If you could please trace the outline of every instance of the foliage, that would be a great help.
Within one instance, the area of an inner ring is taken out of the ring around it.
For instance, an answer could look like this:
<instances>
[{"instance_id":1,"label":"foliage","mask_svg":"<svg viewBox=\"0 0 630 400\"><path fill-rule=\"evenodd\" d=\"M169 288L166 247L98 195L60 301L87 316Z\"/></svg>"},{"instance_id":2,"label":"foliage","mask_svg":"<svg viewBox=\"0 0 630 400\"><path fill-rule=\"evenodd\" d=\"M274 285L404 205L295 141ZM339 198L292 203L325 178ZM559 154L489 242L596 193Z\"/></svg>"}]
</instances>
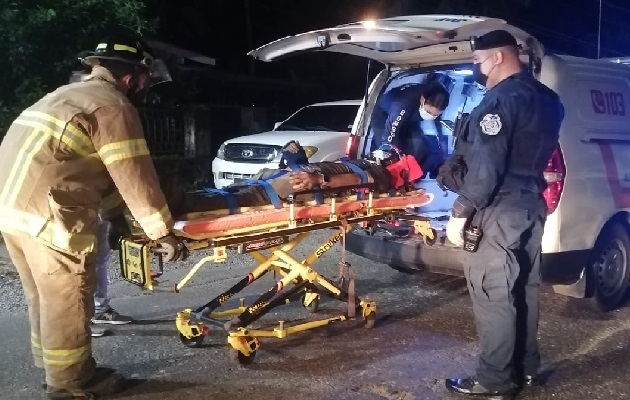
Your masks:
<instances>
[{"instance_id":1,"label":"foliage","mask_svg":"<svg viewBox=\"0 0 630 400\"><path fill-rule=\"evenodd\" d=\"M153 29L155 22L148 19L144 0L0 0L0 95L0 136L2 136L11 122L22 110L35 102L46 93L67 82L73 68L78 68L77 55L82 51L94 49L97 43L114 30L130 29L138 33Z\"/></svg>"}]
</instances>

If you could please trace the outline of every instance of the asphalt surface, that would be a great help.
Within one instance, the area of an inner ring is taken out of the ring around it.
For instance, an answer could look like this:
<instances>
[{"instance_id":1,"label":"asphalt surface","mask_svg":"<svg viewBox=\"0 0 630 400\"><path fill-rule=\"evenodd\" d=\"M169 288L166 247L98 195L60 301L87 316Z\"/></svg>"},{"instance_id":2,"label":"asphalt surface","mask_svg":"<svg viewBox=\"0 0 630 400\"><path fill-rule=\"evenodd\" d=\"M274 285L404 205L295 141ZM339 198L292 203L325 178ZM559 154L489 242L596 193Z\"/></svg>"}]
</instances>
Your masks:
<instances>
[{"instance_id":1,"label":"asphalt surface","mask_svg":"<svg viewBox=\"0 0 630 400\"><path fill-rule=\"evenodd\" d=\"M215 329L199 349L186 348L179 342L174 322L175 314L185 308L197 306L226 289L248 273L254 264L247 255L232 255L225 264L205 266L180 293L148 293L117 278L117 262L112 263L112 304L119 312L133 315L138 320L130 325L114 327L112 335L93 340L96 360L139 380L136 386L115 398L140 400L192 398L266 400L271 399L384 399L391 400L434 399L458 399L445 390L443 380L452 376L468 376L474 369L478 347L469 298L462 278L424 274L408 275L352 255L347 256L354 267L358 295L377 302L378 318L374 329L367 329L357 320L337 323L282 339L261 339L261 345L252 364L243 367L230 361L225 332ZM630 395L627 373L630 368L630 307L606 314L592 311L587 301L567 298L553 293L549 286L543 289L540 340L547 385L521 393L518 399L623 399ZM42 374L31 365L28 326L21 290L9 268L0 273L0 388L0 399L45 399L41 386ZM320 316L331 316L344 312L344 304L323 298L318 314L309 314L298 302L282 306L261 319L255 326L273 326L279 319L291 323ZM203 254L198 251L189 261L169 266L161 284L171 288ZM332 277L337 276L337 264L340 259L340 246L336 246L315 265L317 271ZM249 301L273 285L273 276L267 276L241 293ZM320 232L311 236L294 254L300 255L322 243L327 232Z\"/></svg>"}]
</instances>

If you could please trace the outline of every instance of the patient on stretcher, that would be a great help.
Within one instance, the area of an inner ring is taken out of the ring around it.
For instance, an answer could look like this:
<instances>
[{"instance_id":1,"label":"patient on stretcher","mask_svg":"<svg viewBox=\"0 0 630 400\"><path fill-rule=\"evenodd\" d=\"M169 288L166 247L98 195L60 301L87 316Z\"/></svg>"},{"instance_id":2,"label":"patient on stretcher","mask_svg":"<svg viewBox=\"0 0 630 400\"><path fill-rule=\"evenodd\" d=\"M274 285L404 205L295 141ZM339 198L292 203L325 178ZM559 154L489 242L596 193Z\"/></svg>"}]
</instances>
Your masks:
<instances>
[{"instance_id":1,"label":"patient on stretcher","mask_svg":"<svg viewBox=\"0 0 630 400\"><path fill-rule=\"evenodd\" d=\"M373 160L345 160L309 163L305 152L298 142L292 141L285 145L279 169L264 169L243 184L233 184L221 190L211 189L186 193L175 187L163 187L171 212L175 215L214 210L268 205L287 200L290 195L300 191L322 188L333 188L370 183L374 184L377 192L384 193L409 190L413 185L414 181L421 178L423 173L414 157L402 154L397 149L390 146L375 152ZM296 200L301 201L313 200L317 195L310 193L299 196Z\"/></svg>"}]
</instances>

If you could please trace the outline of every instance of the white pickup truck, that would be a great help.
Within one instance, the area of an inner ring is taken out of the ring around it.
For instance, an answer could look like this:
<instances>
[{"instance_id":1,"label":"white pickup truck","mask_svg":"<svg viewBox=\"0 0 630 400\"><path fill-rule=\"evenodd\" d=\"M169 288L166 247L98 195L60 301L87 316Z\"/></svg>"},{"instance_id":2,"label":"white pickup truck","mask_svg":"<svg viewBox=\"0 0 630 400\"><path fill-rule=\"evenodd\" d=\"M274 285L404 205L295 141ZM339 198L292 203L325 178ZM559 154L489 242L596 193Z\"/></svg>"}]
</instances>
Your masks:
<instances>
[{"instance_id":1,"label":"white pickup truck","mask_svg":"<svg viewBox=\"0 0 630 400\"><path fill-rule=\"evenodd\" d=\"M263 168L278 168L281 155L281 149L288 141L297 140L304 147L310 162L331 161L346 156L348 143L361 100L347 100L313 104L299 109L285 120L277 123L273 130L256 134L238 137L228 140L221 145L217 155L212 164L215 186L219 189L236 182L250 178Z\"/></svg>"}]
</instances>

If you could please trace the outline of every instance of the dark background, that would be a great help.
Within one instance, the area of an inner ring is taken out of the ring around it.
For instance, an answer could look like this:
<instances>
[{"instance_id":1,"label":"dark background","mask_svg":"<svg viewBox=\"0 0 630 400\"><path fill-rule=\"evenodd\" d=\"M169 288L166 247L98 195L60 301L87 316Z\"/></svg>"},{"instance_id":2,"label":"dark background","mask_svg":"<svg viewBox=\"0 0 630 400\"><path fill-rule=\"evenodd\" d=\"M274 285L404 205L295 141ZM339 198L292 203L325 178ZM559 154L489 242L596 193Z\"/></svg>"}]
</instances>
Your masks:
<instances>
[{"instance_id":1,"label":"dark background","mask_svg":"<svg viewBox=\"0 0 630 400\"><path fill-rule=\"evenodd\" d=\"M150 5L152 14L157 15L160 22L156 35L161 39L202 53L217 59L216 70L302 82L322 84L326 87L324 98L333 99L362 97L366 79L365 72L366 61L355 57L332 54L320 54L302 55L277 62L267 63L254 60L246 55L248 51L276 39L302 32L370 18L379 18L409 14L445 13L499 17L533 34L552 52L594 58L598 56L598 30L599 0L351 0L331 0L309 1L283 0L153 0ZM603 0L602 5L602 27L600 57L612 57L630 55L630 2L621 0Z\"/></svg>"}]
</instances>

